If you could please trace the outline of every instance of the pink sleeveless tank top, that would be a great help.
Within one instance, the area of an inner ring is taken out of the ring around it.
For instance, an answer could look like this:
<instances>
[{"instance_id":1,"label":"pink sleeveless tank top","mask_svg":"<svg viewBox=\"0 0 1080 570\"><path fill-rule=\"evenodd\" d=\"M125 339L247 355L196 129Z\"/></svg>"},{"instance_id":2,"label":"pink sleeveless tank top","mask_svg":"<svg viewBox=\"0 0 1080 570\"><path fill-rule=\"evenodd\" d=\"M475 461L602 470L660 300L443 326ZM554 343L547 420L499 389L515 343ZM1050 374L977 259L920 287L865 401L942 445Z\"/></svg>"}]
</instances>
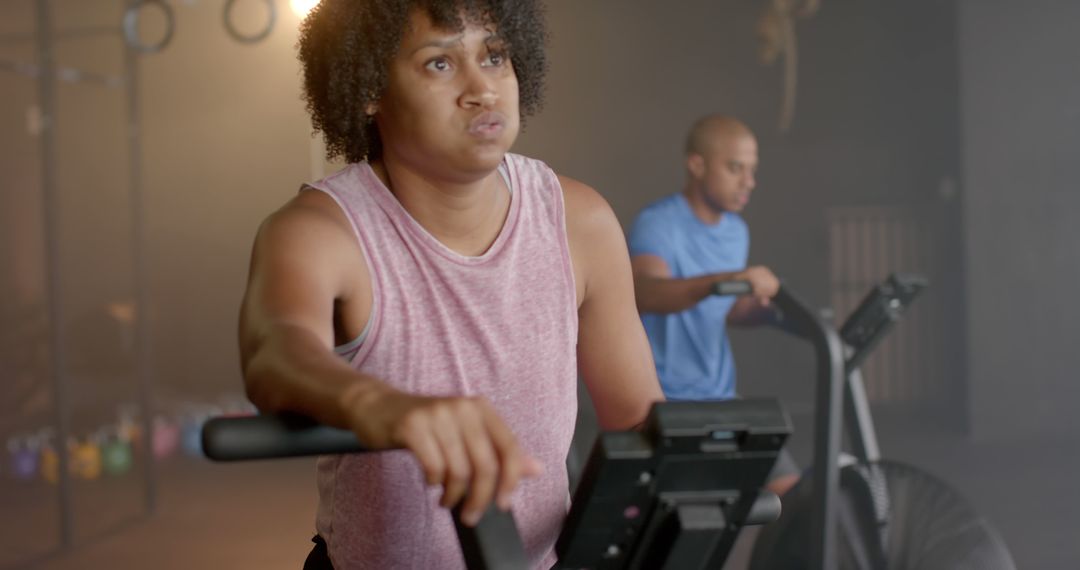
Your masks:
<instances>
[{"instance_id":1,"label":"pink sleeveless tank top","mask_svg":"<svg viewBox=\"0 0 1080 570\"><path fill-rule=\"evenodd\" d=\"M479 395L487 397L515 434L521 446L545 466L543 475L522 482L513 497L513 511L533 568L549 568L555 561L553 547L570 501L565 463L574 428L576 413L576 358L577 324L576 295L566 235L562 189L554 173L544 163L509 153L504 162L512 190L509 212L503 228L487 252L477 257L463 256L442 245L406 212L366 163L356 163L310 187L330 194L350 219L369 266L374 298L366 339L350 360L354 367L406 392L428 395ZM449 512L438 505L440 489L427 487L415 458L405 450L319 458L317 470L319 502L316 524L336 568L421 569L463 568L464 562Z\"/></svg>"}]
</instances>

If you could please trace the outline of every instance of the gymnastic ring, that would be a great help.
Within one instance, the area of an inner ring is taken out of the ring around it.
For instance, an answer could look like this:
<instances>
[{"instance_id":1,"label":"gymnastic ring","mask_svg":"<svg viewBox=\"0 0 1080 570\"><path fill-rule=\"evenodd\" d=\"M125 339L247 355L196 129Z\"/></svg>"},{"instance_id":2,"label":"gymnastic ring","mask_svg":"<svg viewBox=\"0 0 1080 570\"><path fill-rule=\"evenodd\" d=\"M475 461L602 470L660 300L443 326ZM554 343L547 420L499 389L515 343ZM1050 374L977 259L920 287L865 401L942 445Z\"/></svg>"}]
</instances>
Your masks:
<instances>
[{"instance_id":1,"label":"gymnastic ring","mask_svg":"<svg viewBox=\"0 0 1080 570\"><path fill-rule=\"evenodd\" d=\"M125 10L123 20L123 33L125 41L129 47L140 53L147 54L161 52L171 41L175 27L175 19L172 7L163 0L133 0ZM141 9L147 6L155 6L161 10L166 19L166 29L163 37L157 43L142 43L138 36L138 27Z\"/></svg>"},{"instance_id":2,"label":"gymnastic ring","mask_svg":"<svg viewBox=\"0 0 1080 570\"><path fill-rule=\"evenodd\" d=\"M232 12L237 0L227 0L223 10L223 18L224 26L229 35L241 43L255 43L264 39L271 33L276 22L277 12L275 5L274 0L264 0L268 11L268 19L266 27L262 30L255 34L249 35L245 35L239 32L232 23Z\"/></svg>"}]
</instances>

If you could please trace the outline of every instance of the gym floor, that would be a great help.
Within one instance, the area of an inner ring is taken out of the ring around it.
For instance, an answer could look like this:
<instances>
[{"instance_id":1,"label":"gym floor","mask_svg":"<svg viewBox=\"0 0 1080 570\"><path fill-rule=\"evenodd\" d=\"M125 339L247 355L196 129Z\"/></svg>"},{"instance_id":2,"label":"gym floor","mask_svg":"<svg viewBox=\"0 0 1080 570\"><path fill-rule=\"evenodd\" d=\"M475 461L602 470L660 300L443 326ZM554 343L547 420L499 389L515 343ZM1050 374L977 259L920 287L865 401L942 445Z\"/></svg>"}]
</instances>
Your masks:
<instances>
[{"instance_id":1,"label":"gym floor","mask_svg":"<svg viewBox=\"0 0 1080 570\"><path fill-rule=\"evenodd\" d=\"M179 455L161 465L158 513L149 519L133 516L120 520L110 512L138 513L140 491L137 476L128 481L124 500L108 503L77 500L76 547L65 553L48 553L55 540L55 508L36 508L32 517L13 518L11 508L21 495L28 502L33 484L3 482L4 522L0 568L38 568L46 570L125 568L187 569L194 568L256 568L268 570L300 568L310 545L315 504L312 459L221 466ZM1074 568L1080 559L1080 541L1075 541L1074 513L1080 512L1080 494L1072 490L1080 475L1080 457L1065 450L1080 450L1080 441L1004 442L973 444L960 434L906 418L877 414L879 437L887 457L921 466L957 487L1001 531L1021 569L1047 569ZM743 543L732 556L727 568L742 568L747 550ZM796 438L793 451L798 459L808 458L811 450ZM797 428L808 429L810 415L792 414ZM76 488L76 498L95 495Z\"/></svg>"}]
</instances>

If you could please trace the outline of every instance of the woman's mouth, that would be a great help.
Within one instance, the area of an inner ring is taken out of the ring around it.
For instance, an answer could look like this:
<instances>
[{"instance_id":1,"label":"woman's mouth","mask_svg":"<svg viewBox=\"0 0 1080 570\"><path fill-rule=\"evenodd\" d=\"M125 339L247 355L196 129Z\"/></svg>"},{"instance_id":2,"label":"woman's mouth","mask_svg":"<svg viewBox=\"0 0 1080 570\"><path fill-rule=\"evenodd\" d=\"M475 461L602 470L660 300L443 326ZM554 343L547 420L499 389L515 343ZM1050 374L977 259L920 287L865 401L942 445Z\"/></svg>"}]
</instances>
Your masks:
<instances>
[{"instance_id":1,"label":"woman's mouth","mask_svg":"<svg viewBox=\"0 0 1080 570\"><path fill-rule=\"evenodd\" d=\"M491 139L497 137L505 128L506 121L500 113L489 111L481 114L472 119L469 124L468 133L474 136L485 139Z\"/></svg>"}]
</instances>

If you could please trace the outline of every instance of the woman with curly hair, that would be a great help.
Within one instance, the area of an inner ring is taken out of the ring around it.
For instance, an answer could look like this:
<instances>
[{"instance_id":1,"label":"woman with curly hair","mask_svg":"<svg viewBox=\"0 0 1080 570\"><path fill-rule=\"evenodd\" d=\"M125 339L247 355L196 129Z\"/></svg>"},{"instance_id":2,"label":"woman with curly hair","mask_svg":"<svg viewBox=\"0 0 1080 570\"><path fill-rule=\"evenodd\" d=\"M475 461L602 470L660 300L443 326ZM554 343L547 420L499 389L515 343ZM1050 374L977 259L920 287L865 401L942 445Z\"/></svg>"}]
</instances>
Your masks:
<instances>
[{"instance_id":1,"label":"woman with curly hair","mask_svg":"<svg viewBox=\"0 0 1080 570\"><path fill-rule=\"evenodd\" d=\"M648 344L636 312L629 261L620 225L604 199L587 185L555 174L545 163L509 152L521 126L521 115L539 108L545 67L542 7L529 0L323 0L302 24L299 54L304 70L305 98L316 129L324 132L330 156L345 156L349 166L323 180L312 182L262 224L256 239L240 323L242 365L249 398L264 412L298 412L330 425L352 430L367 447L400 451L320 458L317 471L319 494L316 546L308 560L308 568L460 568L463 562L448 507L460 505L462 522L474 525L490 504L513 510L532 566L548 568L556 561L553 549L569 500L565 461L575 426L577 374L589 388L602 429L627 429L643 420L652 402L662 399Z\"/></svg>"}]
</instances>

